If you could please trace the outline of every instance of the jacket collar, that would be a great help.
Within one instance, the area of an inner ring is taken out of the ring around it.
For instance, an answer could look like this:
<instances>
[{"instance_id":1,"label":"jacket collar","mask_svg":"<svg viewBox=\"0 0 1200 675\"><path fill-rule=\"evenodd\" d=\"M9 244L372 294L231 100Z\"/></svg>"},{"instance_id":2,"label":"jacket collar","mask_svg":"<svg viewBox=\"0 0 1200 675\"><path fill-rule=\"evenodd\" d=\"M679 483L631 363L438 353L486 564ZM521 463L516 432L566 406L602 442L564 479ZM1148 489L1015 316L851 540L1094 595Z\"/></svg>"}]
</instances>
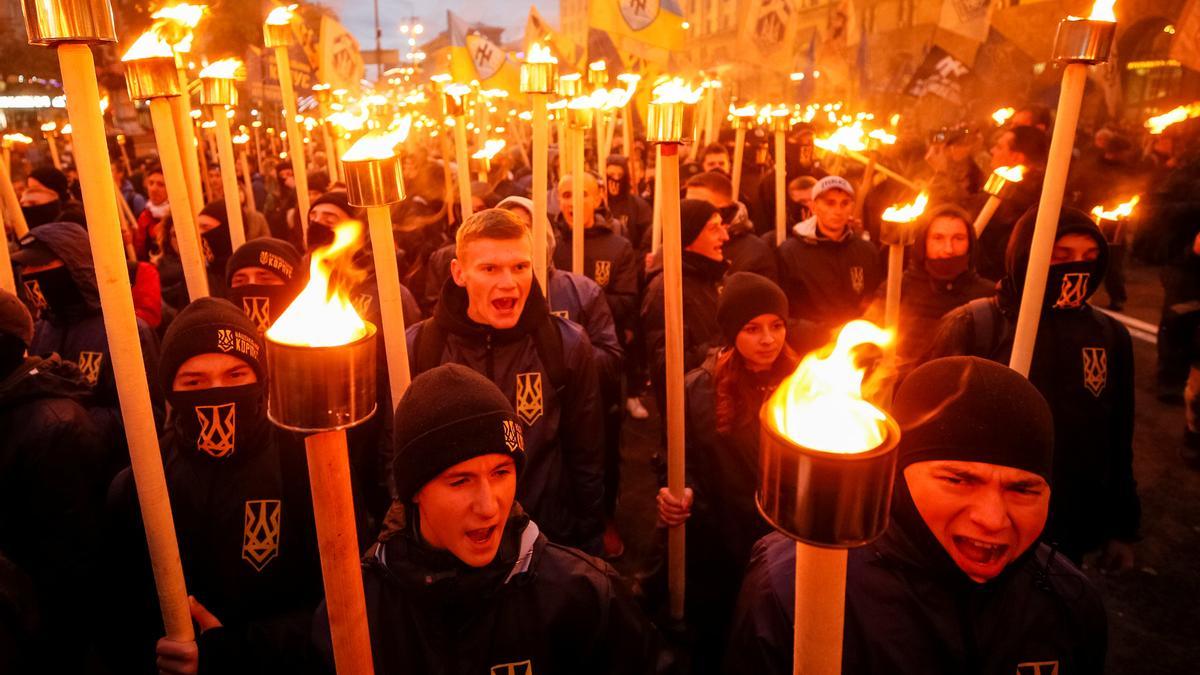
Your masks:
<instances>
[{"instance_id":1,"label":"jacket collar","mask_svg":"<svg viewBox=\"0 0 1200 675\"><path fill-rule=\"evenodd\" d=\"M824 244L839 244L849 241L853 236L853 228L846 227L841 237L835 240L827 237L820 231L817 225L817 218L815 215L807 219L798 223L793 227L793 231L801 240L813 245Z\"/></svg>"},{"instance_id":2,"label":"jacket collar","mask_svg":"<svg viewBox=\"0 0 1200 675\"><path fill-rule=\"evenodd\" d=\"M451 279L447 279L443 285L440 299L432 319L448 331L459 335L482 338L487 337L503 342L519 340L532 333L540 321L545 320L549 312L543 293L535 277L532 283L521 315L515 327L507 329L498 329L476 322L467 315L469 300L465 288L459 286Z\"/></svg>"}]
</instances>

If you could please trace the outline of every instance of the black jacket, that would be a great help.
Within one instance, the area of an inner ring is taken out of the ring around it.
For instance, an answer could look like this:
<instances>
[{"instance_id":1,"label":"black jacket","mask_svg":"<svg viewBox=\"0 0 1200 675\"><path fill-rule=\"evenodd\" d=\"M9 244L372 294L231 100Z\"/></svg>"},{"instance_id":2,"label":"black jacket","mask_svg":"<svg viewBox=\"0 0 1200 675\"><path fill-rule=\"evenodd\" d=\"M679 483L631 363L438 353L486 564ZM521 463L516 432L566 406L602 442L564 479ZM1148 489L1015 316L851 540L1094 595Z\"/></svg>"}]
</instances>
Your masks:
<instances>
[{"instance_id":1,"label":"black jacket","mask_svg":"<svg viewBox=\"0 0 1200 675\"><path fill-rule=\"evenodd\" d=\"M89 392L73 365L56 358L29 357L0 383L0 470L0 534L0 551L30 577L41 628L25 645L31 654L51 654L60 669L81 671L92 623L79 608L95 599L96 581L94 557L98 550L97 522L107 485L104 449L93 422L82 404ZM75 635L71 640L61 640L63 635Z\"/></svg>"},{"instance_id":2,"label":"black jacket","mask_svg":"<svg viewBox=\"0 0 1200 675\"><path fill-rule=\"evenodd\" d=\"M754 232L754 225L749 219L745 206L738 202L738 214L728 226L729 239L723 246L723 256L731 264L727 273L744 272L752 272L778 282L778 268L774 248Z\"/></svg>"},{"instance_id":3,"label":"black jacket","mask_svg":"<svg viewBox=\"0 0 1200 675\"><path fill-rule=\"evenodd\" d=\"M601 383L606 386L620 385L623 352L617 337L614 321L603 290L588 277L552 268L548 270L550 277L550 313L578 324L584 329L593 348L597 372Z\"/></svg>"},{"instance_id":4,"label":"black jacket","mask_svg":"<svg viewBox=\"0 0 1200 675\"><path fill-rule=\"evenodd\" d=\"M976 260L979 273L987 279L1000 280L1006 273L1006 253L1009 240L1019 218L1027 211L1039 203L1045 173L1039 168L1033 168L1026 172L1023 180L1015 186L1012 198L1003 200L989 223L979 237L979 249ZM978 207L975 212L981 209L987 198L985 194L977 197Z\"/></svg>"},{"instance_id":5,"label":"black jacket","mask_svg":"<svg viewBox=\"0 0 1200 675\"><path fill-rule=\"evenodd\" d=\"M657 633L630 599L615 571L604 562L571 548L549 542L515 504L495 560L485 568L468 568L447 552L430 549L414 533L415 525L375 545L364 558L364 585L375 672L381 675L420 673L424 675L495 674L582 675L654 673ZM330 663L328 619L323 605L313 627Z\"/></svg>"},{"instance_id":6,"label":"black jacket","mask_svg":"<svg viewBox=\"0 0 1200 675\"><path fill-rule=\"evenodd\" d=\"M728 265L723 261L715 261L693 252L684 250L682 258L682 288L684 335L684 373L702 365L711 348L721 345L724 339L717 318L717 307L721 284ZM651 271L641 309L641 317L651 378L655 388L661 410L665 405L665 369L666 365L665 346L666 342L665 325L664 282L661 268Z\"/></svg>"},{"instance_id":7,"label":"black jacket","mask_svg":"<svg viewBox=\"0 0 1200 675\"><path fill-rule=\"evenodd\" d=\"M849 675L885 673L918 673L932 675L1004 675L1053 672L1063 675L1098 675L1104 672L1107 626L1099 594L1086 577L1061 555L1038 543L997 577L982 585L970 580L956 566L923 524L925 536L919 543L894 521L885 535L872 544L848 551L842 673ZM796 542L774 532L756 544L739 598L725 669L731 675L787 675L792 669Z\"/></svg>"},{"instance_id":8,"label":"black jacket","mask_svg":"<svg viewBox=\"0 0 1200 675\"><path fill-rule=\"evenodd\" d=\"M820 234L815 216L796 225L793 229L797 236L788 238L778 250L780 285L788 296L790 311L794 318L806 320L827 329L838 326L859 317L866 308L865 300L872 297L881 280L879 255L874 245L855 235L848 227L842 238L834 242Z\"/></svg>"},{"instance_id":9,"label":"black jacket","mask_svg":"<svg viewBox=\"0 0 1200 675\"><path fill-rule=\"evenodd\" d=\"M1125 326L1086 304L1080 308L1042 311L1029 379L1050 403L1055 423L1055 447L1051 517L1046 536L1074 557L1098 547L1109 539L1137 539L1142 514L1132 467L1134 414L1134 365L1131 339ZM1028 245L1017 245L1008 261L1010 273L1001 284L1000 295L958 308L942 319L928 356L973 355L1004 363L1010 360L1013 336L1023 285ZM1089 231L1105 252L1104 238L1094 224ZM1027 242L1032 233L1018 230L1013 236Z\"/></svg>"},{"instance_id":10,"label":"black jacket","mask_svg":"<svg viewBox=\"0 0 1200 675\"><path fill-rule=\"evenodd\" d=\"M584 230L584 275L596 282L604 291L614 319L619 330L631 328L635 324L638 299L638 263L629 240L614 232L611 225L597 212L593 226ZM554 224L557 241L554 252L554 264L557 269L577 272L572 267L572 251L573 233L560 213Z\"/></svg>"},{"instance_id":11,"label":"black jacket","mask_svg":"<svg viewBox=\"0 0 1200 675\"><path fill-rule=\"evenodd\" d=\"M653 208L646 200L630 191L621 196L608 195L607 208L616 230L636 247L643 256L648 249L641 249L641 243L645 240L647 231L651 228L653 217Z\"/></svg>"},{"instance_id":12,"label":"black jacket","mask_svg":"<svg viewBox=\"0 0 1200 675\"><path fill-rule=\"evenodd\" d=\"M503 331L476 323L467 316L468 299L464 289L447 280L433 317L409 328L408 337L413 376L442 363L457 363L471 368L491 379L510 399L525 428L526 456L518 497L553 541L598 551L603 528L603 423L596 365L591 344L583 330L573 322L549 315L542 292L534 282L517 326ZM536 336L542 323L549 321L561 337L561 364L566 371L558 383L545 359L549 357L539 351ZM440 355L433 364L421 364L424 348ZM421 345L430 326L432 339L442 341L440 348Z\"/></svg>"},{"instance_id":13,"label":"black jacket","mask_svg":"<svg viewBox=\"0 0 1200 675\"><path fill-rule=\"evenodd\" d=\"M311 639L311 620L323 592L305 453L300 440L265 423L254 439L224 459L213 459L179 442L173 428L163 438L164 465L187 590L222 622L223 627L199 634L200 673L324 673ZM153 672L154 644L162 630L132 473L128 468L115 478L109 490L106 537L110 552L105 561L106 584L113 595L109 609L117 614L106 619L114 633L108 639L117 673Z\"/></svg>"}]
</instances>

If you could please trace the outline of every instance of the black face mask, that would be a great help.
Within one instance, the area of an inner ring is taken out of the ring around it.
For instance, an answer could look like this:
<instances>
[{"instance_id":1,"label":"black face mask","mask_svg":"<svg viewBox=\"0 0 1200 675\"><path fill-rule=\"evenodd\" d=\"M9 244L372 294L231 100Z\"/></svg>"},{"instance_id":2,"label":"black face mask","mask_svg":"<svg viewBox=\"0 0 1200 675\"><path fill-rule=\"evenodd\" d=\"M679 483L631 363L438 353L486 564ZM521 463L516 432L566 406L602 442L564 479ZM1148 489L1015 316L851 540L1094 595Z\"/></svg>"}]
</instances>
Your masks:
<instances>
[{"instance_id":1,"label":"black face mask","mask_svg":"<svg viewBox=\"0 0 1200 675\"><path fill-rule=\"evenodd\" d=\"M322 224L310 220L308 224L307 241L307 247L309 251L332 244L334 240L334 233L332 229Z\"/></svg>"},{"instance_id":2,"label":"black face mask","mask_svg":"<svg viewBox=\"0 0 1200 675\"><path fill-rule=\"evenodd\" d=\"M283 285L270 285L248 284L229 289L228 298L235 306L239 306L254 323L260 334L265 332L275 321L295 298L296 294L290 287Z\"/></svg>"},{"instance_id":3,"label":"black face mask","mask_svg":"<svg viewBox=\"0 0 1200 675\"><path fill-rule=\"evenodd\" d=\"M40 205L21 206L21 210L29 227L31 228L57 221L62 211L62 204L60 200L56 200Z\"/></svg>"},{"instance_id":4,"label":"black face mask","mask_svg":"<svg viewBox=\"0 0 1200 675\"><path fill-rule=\"evenodd\" d=\"M1102 277L1096 261L1080 261L1076 262L1054 264L1050 266L1043 302L1043 309L1064 310L1078 309L1083 306L1099 287Z\"/></svg>"},{"instance_id":5,"label":"black face mask","mask_svg":"<svg viewBox=\"0 0 1200 675\"><path fill-rule=\"evenodd\" d=\"M184 445L193 448L202 456L219 460L229 459L237 453L249 451L247 444L254 442L267 427L264 403L265 399L263 383L188 391L174 391L167 394L173 410L174 427Z\"/></svg>"},{"instance_id":6,"label":"black face mask","mask_svg":"<svg viewBox=\"0 0 1200 675\"><path fill-rule=\"evenodd\" d=\"M23 275L24 286L31 303L38 312L48 310L59 317L67 317L80 310L86 305L83 297L70 273L66 265L32 274Z\"/></svg>"},{"instance_id":7,"label":"black face mask","mask_svg":"<svg viewBox=\"0 0 1200 675\"><path fill-rule=\"evenodd\" d=\"M970 254L964 254L945 258L926 258L924 264L926 271L935 279L942 281L952 281L968 270Z\"/></svg>"},{"instance_id":8,"label":"black face mask","mask_svg":"<svg viewBox=\"0 0 1200 675\"><path fill-rule=\"evenodd\" d=\"M25 360L26 345L17 336L2 332L0 336L0 380L4 379L14 372Z\"/></svg>"},{"instance_id":9,"label":"black face mask","mask_svg":"<svg viewBox=\"0 0 1200 675\"><path fill-rule=\"evenodd\" d=\"M223 271L224 263L232 255L232 246L228 224L222 224L217 227L201 234L202 246L206 262L210 266L216 264L218 269Z\"/></svg>"}]
</instances>

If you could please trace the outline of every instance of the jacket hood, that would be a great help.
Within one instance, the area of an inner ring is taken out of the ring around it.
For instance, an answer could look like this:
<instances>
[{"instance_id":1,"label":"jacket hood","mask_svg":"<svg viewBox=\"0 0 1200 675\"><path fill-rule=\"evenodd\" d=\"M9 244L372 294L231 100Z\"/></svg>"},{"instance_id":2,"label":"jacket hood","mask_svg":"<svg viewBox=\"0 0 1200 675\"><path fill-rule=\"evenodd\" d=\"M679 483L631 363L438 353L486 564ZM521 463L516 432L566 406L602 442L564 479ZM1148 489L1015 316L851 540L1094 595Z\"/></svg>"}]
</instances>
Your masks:
<instances>
[{"instance_id":1,"label":"jacket hood","mask_svg":"<svg viewBox=\"0 0 1200 675\"><path fill-rule=\"evenodd\" d=\"M939 217L949 215L960 217L965 216L957 206L943 206L932 210L925 219L924 223L917 234L915 242L909 250L911 265L922 267L927 256L927 235L933 220ZM975 270L975 261L977 249L977 239L972 222L969 218L965 221L968 241L969 270Z\"/></svg>"},{"instance_id":2,"label":"jacket hood","mask_svg":"<svg viewBox=\"0 0 1200 675\"><path fill-rule=\"evenodd\" d=\"M842 236L836 240L832 240L819 233L817 225L817 218L815 215L796 224L793 228L793 232L803 241L809 244L816 245L847 242L853 235L853 228L846 227Z\"/></svg>"},{"instance_id":3,"label":"jacket hood","mask_svg":"<svg viewBox=\"0 0 1200 675\"><path fill-rule=\"evenodd\" d=\"M1006 275L1002 283L1002 294L1006 300L1019 302L1024 286L1029 259L1029 252L1033 237L1038 211L1036 207L1027 211L1016 223L1006 250L1005 263ZM1089 286L1088 299L1099 288L1103 275L1108 270L1109 248L1104 235L1094 221L1081 210L1070 208L1063 208L1059 217L1055 236L1056 240L1068 234L1081 234L1089 236L1094 239L1099 247L1099 255L1095 262L1098 275Z\"/></svg>"},{"instance_id":4,"label":"jacket hood","mask_svg":"<svg viewBox=\"0 0 1200 675\"><path fill-rule=\"evenodd\" d=\"M545 297L536 278L533 279L522 313L514 327L507 329L497 329L474 321L467 313L469 299L465 288L459 286L450 278L444 282L439 301L432 318L451 332L461 335L484 337L490 335L501 342L514 341L525 337L533 332L540 321L544 320L549 312Z\"/></svg>"},{"instance_id":5,"label":"jacket hood","mask_svg":"<svg viewBox=\"0 0 1200 675\"><path fill-rule=\"evenodd\" d=\"M48 358L34 357L27 357L22 365L0 383L0 408L8 409L27 401L46 398L70 398L78 401L83 400L90 396L90 391L76 365L63 360L55 353Z\"/></svg>"},{"instance_id":6,"label":"jacket hood","mask_svg":"<svg viewBox=\"0 0 1200 675\"><path fill-rule=\"evenodd\" d=\"M99 312L101 308L92 255L87 233L81 225L71 222L57 222L30 229L29 236L50 249L55 256L63 261L90 311Z\"/></svg>"},{"instance_id":7,"label":"jacket hood","mask_svg":"<svg viewBox=\"0 0 1200 675\"><path fill-rule=\"evenodd\" d=\"M745 205L739 201L735 202L738 209L737 213L732 222L728 224L727 228L731 236L749 233L753 232L753 224L749 218L748 211Z\"/></svg>"}]
</instances>

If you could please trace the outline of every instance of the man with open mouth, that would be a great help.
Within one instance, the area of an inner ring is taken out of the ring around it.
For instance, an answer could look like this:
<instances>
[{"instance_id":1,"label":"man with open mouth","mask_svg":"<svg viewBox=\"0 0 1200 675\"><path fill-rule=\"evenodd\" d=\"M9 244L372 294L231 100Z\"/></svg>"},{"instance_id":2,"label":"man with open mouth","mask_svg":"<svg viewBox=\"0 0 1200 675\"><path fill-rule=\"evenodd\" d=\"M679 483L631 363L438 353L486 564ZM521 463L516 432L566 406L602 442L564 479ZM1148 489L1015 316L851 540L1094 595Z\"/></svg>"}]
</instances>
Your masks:
<instances>
[{"instance_id":1,"label":"man with open mouth","mask_svg":"<svg viewBox=\"0 0 1200 675\"><path fill-rule=\"evenodd\" d=\"M446 363L415 377L395 411L395 458L392 468L397 494L379 539L365 556L363 578L375 673L381 675L419 673L496 673L653 674L659 645L657 633L627 594L617 573L601 560L550 541L515 499L527 468L524 429L505 393L473 369ZM332 666L328 620L324 605L317 611L315 638Z\"/></svg>"},{"instance_id":2,"label":"man with open mouth","mask_svg":"<svg viewBox=\"0 0 1200 675\"><path fill-rule=\"evenodd\" d=\"M897 393L892 413L902 430L889 528L876 542L849 551L847 570L843 673L1010 674L1016 672L1103 673L1107 621L1097 590L1066 556L1040 541L1050 505L1054 442L1051 408L1030 382L1009 368L977 357L949 357L928 362L908 376ZM795 545L775 532L757 542L742 587L726 661L727 673L791 673Z\"/></svg>"}]
</instances>

